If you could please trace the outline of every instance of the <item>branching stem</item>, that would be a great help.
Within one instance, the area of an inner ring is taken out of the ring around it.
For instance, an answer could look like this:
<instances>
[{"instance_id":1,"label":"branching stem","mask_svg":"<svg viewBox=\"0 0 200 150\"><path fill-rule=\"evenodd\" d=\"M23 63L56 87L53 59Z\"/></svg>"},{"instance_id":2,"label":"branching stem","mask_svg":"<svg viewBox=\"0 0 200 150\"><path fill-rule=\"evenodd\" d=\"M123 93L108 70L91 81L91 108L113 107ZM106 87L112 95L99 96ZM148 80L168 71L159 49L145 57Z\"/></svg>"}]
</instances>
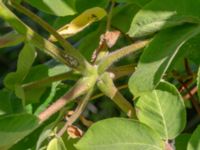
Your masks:
<instances>
[{"instance_id":1,"label":"branching stem","mask_svg":"<svg viewBox=\"0 0 200 150\"><path fill-rule=\"evenodd\" d=\"M113 100L114 103L117 104L118 107L127 114L127 116L136 118L136 116L135 111L133 107L123 96L118 90L115 86L109 74L108 73L104 73L101 77L101 78L98 82L97 84L100 90L107 96L112 100Z\"/></svg>"},{"instance_id":2,"label":"branching stem","mask_svg":"<svg viewBox=\"0 0 200 150\"><path fill-rule=\"evenodd\" d=\"M106 69L107 69L115 62L131 53L136 52L147 45L150 41L148 40L143 40L145 41L140 41L136 43L132 44L128 46L126 46L113 52L108 55L103 59L101 61L99 65L98 70L99 74L103 73Z\"/></svg>"},{"instance_id":3,"label":"branching stem","mask_svg":"<svg viewBox=\"0 0 200 150\"><path fill-rule=\"evenodd\" d=\"M80 71L84 74L86 74L87 70L87 69L91 68L90 64L87 61L74 47L61 36L46 22L36 15L21 5L19 4L14 0L10 0L12 4L16 9L29 17L40 25L46 30L50 33L54 35L60 43L61 44L65 51L64 59L68 59L68 64L71 67Z\"/></svg>"}]
</instances>

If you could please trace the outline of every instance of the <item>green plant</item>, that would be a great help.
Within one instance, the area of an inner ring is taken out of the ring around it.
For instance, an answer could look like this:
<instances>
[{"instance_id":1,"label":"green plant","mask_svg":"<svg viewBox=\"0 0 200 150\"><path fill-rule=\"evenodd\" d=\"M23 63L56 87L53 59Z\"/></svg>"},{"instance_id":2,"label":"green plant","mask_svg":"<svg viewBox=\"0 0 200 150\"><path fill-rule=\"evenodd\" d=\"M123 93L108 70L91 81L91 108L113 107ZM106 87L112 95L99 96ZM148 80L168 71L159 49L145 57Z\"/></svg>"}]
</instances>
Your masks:
<instances>
[{"instance_id":1,"label":"green plant","mask_svg":"<svg viewBox=\"0 0 200 150\"><path fill-rule=\"evenodd\" d=\"M0 36L0 48L11 47L23 43L23 47L18 57L17 70L6 75L4 82L5 87L0 92L0 149L7 149L66 150L98 150L102 149L109 150L167 150L180 149L195 150L200 149L199 126L192 135L182 134L198 125L200 112L199 99L200 92L199 85L200 76L199 65L200 14L199 10L200 0L169 0L165 2L158 0L86 0L53 0L49 1L21 0L0 0L0 17L6 25L10 25L10 32ZM97 121L109 117L105 112L106 117L100 114L98 119L94 114L90 115L90 111L95 111L87 105L96 106L92 100L96 99L105 101L109 100L102 96L108 97L117 107L111 103L99 104L103 106L103 110L108 109L113 110L119 108L113 118ZM40 64L36 63L41 51L53 58ZM195 117L186 122L187 108L191 107L196 109ZM38 32L33 30L34 26L42 28ZM28 24L32 21L33 25L27 25L23 20L27 20ZM131 91L125 90L122 95L121 90L127 88ZM131 93L134 97L130 98ZM84 135L82 130L86 131Z\"/></svg>"}]
</instances>

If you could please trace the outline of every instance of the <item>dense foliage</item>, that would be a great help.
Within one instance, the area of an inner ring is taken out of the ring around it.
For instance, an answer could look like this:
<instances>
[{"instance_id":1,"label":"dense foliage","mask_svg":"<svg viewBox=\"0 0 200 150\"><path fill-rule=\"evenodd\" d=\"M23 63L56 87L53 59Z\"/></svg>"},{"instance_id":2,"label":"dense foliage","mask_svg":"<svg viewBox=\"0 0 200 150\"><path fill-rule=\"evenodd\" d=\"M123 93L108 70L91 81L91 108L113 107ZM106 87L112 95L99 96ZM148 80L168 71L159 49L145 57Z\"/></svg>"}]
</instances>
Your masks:
<instances>
[{"instance_id":1,"label":"dense foliage","mask_svg":"<svg viewBox=\"0 0 200 150\"><path fill-rule=\"evenodd\" d=\"M165 1L157 0L40 0L0 0L0 61L1 65L0 86L0 150L8 150L90 150L195 150L200 150L200 145L200 100L200 48L200 0L169 0Z\"/></svg>"}]
</instances>

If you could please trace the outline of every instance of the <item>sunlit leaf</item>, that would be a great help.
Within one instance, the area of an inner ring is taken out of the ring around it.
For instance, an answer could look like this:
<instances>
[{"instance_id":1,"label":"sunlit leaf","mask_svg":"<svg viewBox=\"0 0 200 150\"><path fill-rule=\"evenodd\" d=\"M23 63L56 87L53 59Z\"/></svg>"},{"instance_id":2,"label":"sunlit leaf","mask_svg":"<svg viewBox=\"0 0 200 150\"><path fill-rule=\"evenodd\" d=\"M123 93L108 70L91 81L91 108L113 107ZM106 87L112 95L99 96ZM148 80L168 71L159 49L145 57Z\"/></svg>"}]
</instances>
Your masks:
<instances>
[{"instance_id":1,"label":"sunlit leaf","mask_svg":"<svg viewBox=\"0 0 200 150\"><path fill-rule=\"evenodd\" d=\"M148 35L160 30L166 28L179 25L185 23L197 23L197 25L200 21L200 17L199 10L200 0L189 0L191 1L185 0L168 0L164 2L160 0L153 0L150 2L141 9L134 18L132 22L131 27L128 33L131 37L138 37Z\"/></svg>"},{"instance_id":2,"label":"sunlit leaf","mask_svg":"<svg viewBox=\"0 0 200 150\"><path fill-rule=\"evenodd\" d=\"M109 119L101 121L96 123L91 127L89 129L85 134L81 140L75 145L78 150L103 150L101 149L108 150L129 150L133 149L138 150L140 149L145 150L163 150L162 140L160 138L152 129L145 125L134 120L115 118L111 119Z\"/></svg>"},{"instance_id":3,"label":"sunlit leaf","mask_svg":"<svg viewBox=\"0 0 200 150\"><path fill-rule=\"evenodd\" d=\"M135 96L139 96L143 92L147 91L152 90L157 86L169 68L170 67L175 64L175 63L178 58L180 53L182 53L181 49L180 49L183 44L188 40L199 33L200 31L200 26L190 25L182 25L184 26L179 26L174 28L165 30L157 35L155 37L149 45L144 51L139 61L138 68L137 66L136 72L134 72L129 81L129 87L131 91Z\"/></svg>"},{"instance_id":4,"label":"sunlit leaf","mask_svg":"<svg viewBox=\"0 0 200 150\"><path fill-rule=\"evenodd\" d=\"M59 29L58 30L57 32L65 38L67 38L76 34L81 31L85 28L92 24L93 22L101 20L106 15L106 11L103 9L99 7L96 7L88 9L81 14L70 22L69 24L65 25ZM51 35L50 40L55 41L57 40L52 36Z\"/></svg>"},{"instance_id":5,"label":"sunlit leaf","mask_svg":"<svg viewBox=\"0 0 200 150\"><path fill-rule=\"evenodd\" d=\"M175 137L181 133L185 126L186 122L186 113L184 103L182 98L177 89L172 85L166 82L161 82L157 88L151 92L147 92L141 95L141 96L136 102L137 115L139 120L144 123L151 127L153 127L154 130L158 132L161 137L166 140L170 139L174 139Z\"/></svg>"}]
</instances>

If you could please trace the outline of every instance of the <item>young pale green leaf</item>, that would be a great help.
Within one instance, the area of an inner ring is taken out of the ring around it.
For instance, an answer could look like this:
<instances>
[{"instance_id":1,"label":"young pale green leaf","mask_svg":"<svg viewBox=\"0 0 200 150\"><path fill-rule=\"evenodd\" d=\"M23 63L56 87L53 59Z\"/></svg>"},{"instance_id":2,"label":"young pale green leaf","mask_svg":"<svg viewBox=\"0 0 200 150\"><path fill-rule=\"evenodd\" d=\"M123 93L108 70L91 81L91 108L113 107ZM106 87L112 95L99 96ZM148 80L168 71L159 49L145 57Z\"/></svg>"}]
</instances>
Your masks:
<instances>
[{"instance_id":1,"label":"young pale green leaf","mask_svg":"<svg viewBox=\"0 0 200 150\"><path fill-rule=\"evenodd\" d=\"M136 96L141 95L143 91L144 92L152 90L158 85L161 79L169 68L173 65L178 58L177 58L181 52L182 53L181 49L180 49L183 44L188 40L199 33L200 31L200 26L190 25L182 25L184 26L179 26L174 28L168 29L163 31L158 34L144 51L139 61L138 68L137 66L136 72L134 72L129 81L129 85L130 91Z\"/></svg>"},{"instance_id":2,"label":"young pale green leaf","mask_svg":"<svg viewBox=\"0 0 200 150\"><path fill-rule=\"evenodd\" d=\"M191 136L192 135L188 134L185 133L180 135L175 139L175 144L176 150L187 150L187 145L189 140Z\"/></svg>"},{"instance_id":3,"label":"young pale green leaf","mask_svg":"<svg viewBox=\"0 0 200 150\"><path fill-rule=\"evenodd\" d=\"M12 73L10 73L5 77L4 82L5 86L9 89L10 89L14 90L16 85L22 83L23 79L24 80L28 73L35 59L36 55L35 49L33 48L31 44L27 43L26 43L20 53L18 58L17 67L17 71Z\"/></svg>"},{"instance_id":4,"label":"young pale green leaf","mask_svg":"<svg viewBox=\"0 0 200 150\"><path fill-rule=\"evenodd\" d=\"M62 139L63 138L57 137L56 137L52 139L49 143L47 147L47 150L67 150Z\"/></svg>"},{"instance_id":5,"label":"young pale green leaf","mask_svg":"<svg viewBox=\"0 0 200 150\"><path fill-rule=\"evenodd\" d=\"M25 38L25 37L21 35L14 32L11 32L5 35L0 37L0 48L7 47L9 47L14 46L23 42Z\"/></svg>"},{"instance_id":6,"label":"young pale green leaf","mask_svg":"<svg viewBox=\"0 0 200 150\"><path fill-rule=\"evenodd\" d=\"M46 13L58 16L63 16L74 15L76 13L75 8L75 0L49 0L51 1L47 0L24 0L34 7Z\"/></svg>"},{"instance_id":7,"label":"young pale green leaf","mask_svg":"<svg viewBox=\"0 0 200 150\"><path fill-rule=\"evenodd\" d=\"M65 38L67 38L76 34L84 29L93 23L93 22L101 20L102 18L106 16L106 11L103 9L99 7L95 7L88 9L81 14L70 22L69 24L65 25L59 29L58 30L57 32L62 36ZM52 41L57 41L57 39L53 37L55 36L50 36L49 40L50 39Z\"/></svg>"},{"instance_id":8,"label":"young pale green leaf","mask_svg":"<svg viewBox=\"0 0 200 150\"><path fill-rule=\"evenodd\" d=\"M133 150L133 149L137 150L141 149L142 150L163 150L163 144L160 138L152 129L145 125L135 120L124 119L120 118L114 118L112 119L107 119L96 123L91 127L89 129L86 133L82 138L75 146L78 150L129 150Z\"/></svg>"},{"instance_id":9,"label":"young pale green leaf","mask_svg":"<svg viewBox=\"0 0 200 150\"><path fill-rule=\"evenodd\" d=\"M26 136L35 129L38 125L38 121L37 117L34 116L29 114L17 114L13 115L10 115L5 117L1 117L0 120L0 149L2 150L6 150L14 144Z\"/></svg>"},{"instance_id":10,"label":"young pale green leaf","mask_svg":"<svg viewBox=\"0 0 200 150\"><path fill-rule=\"evenodd\" d=\"M189 141L187 148L187 150L199 150L200 148L200 127L199 125L193 133Z\"/></svg>"},{"instance_id":11,"label":"young pale green leaf","mask_svg":"<svg viewBox=\"0 0 200 150\"><path fill-rule=\"evenodd\" d=\"M169 83L165 82L161 82L156 89L151 92L147 92L142 95L138 99L136 102L137 116L141 122L143 122L157 131L162 138L166 140L170 139L174 139L184 128L186 123L186 112L183 100L182 100L181 96L175 86L174 86Z\"/></svg>"},{"instance_id":12,"label":"young pale green leaf","mask_svg":"<svg viewBox=\"0 0 200 150\"><path fill-rule=\"evenodd\" d=\"M166 28L179 25L185 23L199 23L200 21L200 15L199 10L200 0L168 0L164 2L160 0L153 0L150 2L137 13L132 22L130 29L128 33L131 37L139 37L154 33L155 32L160 30Z\"/></svg>"}]
</instances>

